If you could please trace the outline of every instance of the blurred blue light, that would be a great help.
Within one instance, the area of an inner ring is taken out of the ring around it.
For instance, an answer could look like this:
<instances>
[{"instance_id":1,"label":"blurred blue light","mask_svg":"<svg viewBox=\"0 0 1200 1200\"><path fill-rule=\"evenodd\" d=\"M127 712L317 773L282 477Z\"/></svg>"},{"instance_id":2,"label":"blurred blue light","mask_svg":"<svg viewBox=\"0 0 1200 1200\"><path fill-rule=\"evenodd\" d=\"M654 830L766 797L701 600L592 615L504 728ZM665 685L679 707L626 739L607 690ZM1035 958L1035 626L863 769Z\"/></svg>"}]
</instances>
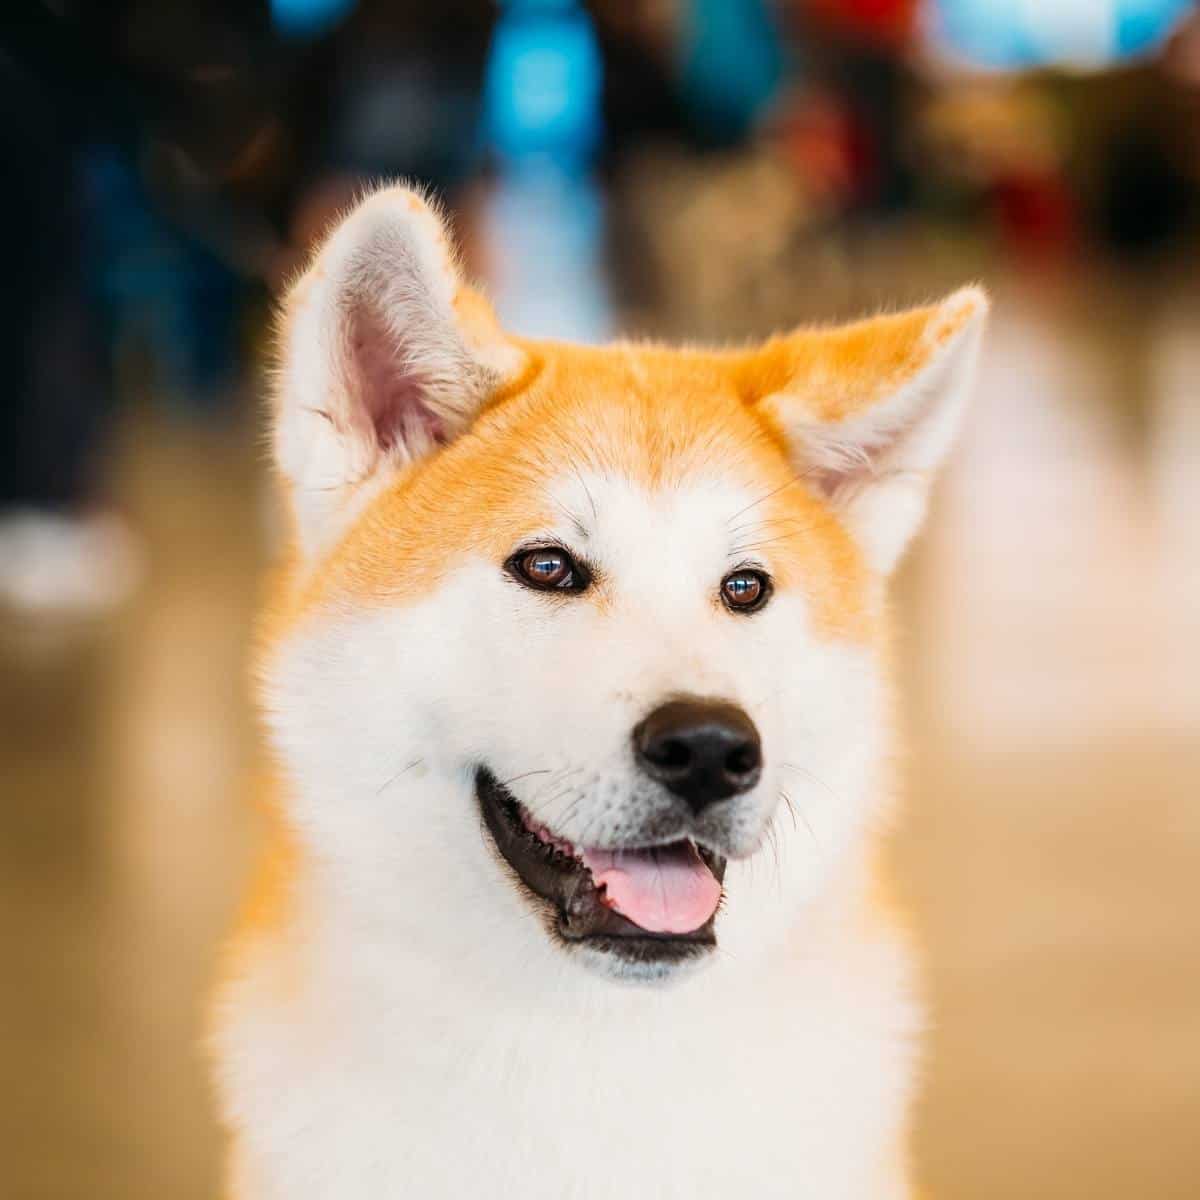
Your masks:
<instances>
[{"instance_id":1,"label":"blurred blue light","mask_svg":"<svg viewBox=\"0 0 1200 1200\"><path fill-rule=\"evenodd\" d=\"M1193 4L1193 0L1128 0L1118 6L1117 19L1117 44L1119 53L1123 55L1140 54L1152 50L1168 37Z\"/></svg>"},{"instance_id":2,"label":"blurred blue light","mask_svg":"<svg viewBox=\"0 0 1200 1200\"><path fill-rule=\"evenodd\" d=\"M503 325L525 336L555 338L592 343L608 340L616 332L605 257L606 206L600 189L582 172L564 172L551 163L525 163L519 171L507 173L488 194L483 230L492 269L487 288Z\"/></svg>"},{"instance_id":3,"label":"blurred blue light","mask_svg":"<svg viewBox=\"0 0 1200 1200\"><path fill-rule=\"evenodd\" d=\"M356 0L270 0L271 20L276 29L286 36L303 37L313 37L325 33L341 22L355 7Z\"/></svg>"},{"instance_id":4,"label":"blurred blue light","mask_svg":"<svg viewBox=\"0 0 1200 1200\"><path fill-rule=\"evenodd\" d=\"M784 58L777 29L763 0L688 0L681 51L682 88L690 109L710 135L723 139L739 138L748 130L774 97L784 71Z\"/></svg>"},{"instance_id":5,"label":"blurred blue light","mask_svg":"<svg viewBox=\"0 0 1200 1200\"><path fill-rule=\"evenodd\" d=\"M602 129L601 102L602 60L590 18L574 4L559 0L509 0L495 30L487 67L484 91L485 131L487 143L505 159L547 158L565 167L584 166L598 147Z\"/></svg>"},{"instance_id":6,"label":"blurred blue light","mask_svg":"<svg viewBox=\"0 0 1200 1200\"><path fill-rule=\"evenodd\" d=\"M981 65L1006 69L1054 64L1096 67L1132 55L1150 52L1167 39L1184 14L1192 7L1192 0L933 0L934 33L955 52Z\"/></svg>"}]
</instances>

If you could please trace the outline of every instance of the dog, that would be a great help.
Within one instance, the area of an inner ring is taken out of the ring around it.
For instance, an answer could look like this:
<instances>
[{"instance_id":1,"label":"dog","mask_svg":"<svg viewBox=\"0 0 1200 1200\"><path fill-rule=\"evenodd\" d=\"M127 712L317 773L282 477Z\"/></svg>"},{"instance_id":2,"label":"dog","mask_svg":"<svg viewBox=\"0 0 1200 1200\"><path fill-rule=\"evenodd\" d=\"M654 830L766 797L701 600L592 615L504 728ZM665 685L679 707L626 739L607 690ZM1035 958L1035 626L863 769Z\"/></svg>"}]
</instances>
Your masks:
<instances>
[{"instance_id":1,"label":"dog","mask_svg":"<svg viewBox=\"0 0 1200 1200\"><path fill-rule=\"evenodd\" d=\"M922 519L932 474L950 448L966 399L989 302L974 286L933 305L839 327L799 329L750 349L675 349L632 342L597 348L511 337L463 279L440 212L417 191L392 186L370 194L333 230L283 304L273 405L273 455L295 518L295 540L261 627L260 702L274 762L268 847L220 983L214 1039L219 1093L231 1140L228 1195L235 1200L353 1200L474 1196L600 1200L701 1197L911 1198L907 1116L921 1019L908 936L887 895L879 850L890 807L887 579Z\"/></svg>"}]
</instances>

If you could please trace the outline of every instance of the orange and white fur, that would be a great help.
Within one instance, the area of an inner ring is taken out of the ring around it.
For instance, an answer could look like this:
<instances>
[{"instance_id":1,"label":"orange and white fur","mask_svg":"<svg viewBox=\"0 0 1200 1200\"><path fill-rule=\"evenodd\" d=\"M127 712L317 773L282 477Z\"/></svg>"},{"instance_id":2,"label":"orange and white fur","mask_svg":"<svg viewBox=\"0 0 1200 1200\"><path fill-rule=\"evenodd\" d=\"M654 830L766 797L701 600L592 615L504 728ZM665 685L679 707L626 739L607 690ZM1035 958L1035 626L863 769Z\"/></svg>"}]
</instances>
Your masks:
<instances>
[{"instance_id":1,"label":"orange and white fur","mask_svg":"<svg viewBox=\"0 0 1200 1200\"><path fill-rule=\"evenodd\" d=\"M801 329L751 349L703 351L629 342L598 348L522 340L499 330L484 299L462 283L440 216L411 190L375 192L333 232L286 300L274 410L273 450L295 514L295 544L262 630L261 703L274 757L271 842L220 990L215 1043L223 1111L232 1133L229 1195L237 1200L349 1200L481 1196L496 1198L777 1197L896 1199L912 1196L904 1143L919 1020L908 948L879 878L879 843L890 808L886 580L922 518L931 477L950 446L965 401L988 302L969 287L932 306L840 327ZM737 780L695 797L665 771L693 772L722 730L692 724L654 760L641 741L650 715L682 697L751 731L751 757L710 760ZM582 925L545 896L588 882ZM532 888L500 846L505 838L532 861ZM592 938L587 931L610 927L647 936Z\"/></svg>"}]
</instances>

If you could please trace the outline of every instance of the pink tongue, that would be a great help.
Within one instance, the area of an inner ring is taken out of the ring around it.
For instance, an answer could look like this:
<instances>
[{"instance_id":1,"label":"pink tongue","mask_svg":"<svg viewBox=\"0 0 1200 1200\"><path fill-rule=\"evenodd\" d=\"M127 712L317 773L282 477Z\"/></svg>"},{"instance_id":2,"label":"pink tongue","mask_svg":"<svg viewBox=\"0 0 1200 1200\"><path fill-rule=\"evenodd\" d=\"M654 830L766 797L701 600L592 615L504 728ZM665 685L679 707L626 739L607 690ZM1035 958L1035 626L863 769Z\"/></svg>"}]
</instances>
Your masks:
<instances>
[{"instance_id":1,"label":"pink tongue","mask_svg":"<svg viewBox=\"0 0 1200 1200\"><path fill-rule=\"evenodd\" d=\"M649 850L625 851L582 850L581 856L597 887L604 886L607 905L646 931L678 934L691 932L701 927L715 913L722 887L689 841Z\"/></svg>"}]
</instances>

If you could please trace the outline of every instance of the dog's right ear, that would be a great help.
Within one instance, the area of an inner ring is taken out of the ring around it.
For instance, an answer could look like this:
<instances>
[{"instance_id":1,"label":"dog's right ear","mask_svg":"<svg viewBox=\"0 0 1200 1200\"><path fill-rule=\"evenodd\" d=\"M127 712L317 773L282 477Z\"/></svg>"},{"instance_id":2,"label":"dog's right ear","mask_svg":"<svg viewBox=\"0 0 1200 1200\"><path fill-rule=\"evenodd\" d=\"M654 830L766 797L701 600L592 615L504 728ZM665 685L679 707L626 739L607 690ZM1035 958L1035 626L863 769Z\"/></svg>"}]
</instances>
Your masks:
<instances>
[{"instance_id":1,"label":"dog's right ear","mask_svg":"<svg viewBox=\"0 0 1200 1200\"><path fill-rule=\"evenodd\" d=\"M499 332L486 300L462 284L445 225L430 204L410 189L394 187L371 194L335 228L284 301L274 416L273 444L276 463L290 484L301 543L309 551L329 543L343 525L339 518L384 477L461 434L491 394L521 371L525 355Z\"/></svg>"}]
</instances>

